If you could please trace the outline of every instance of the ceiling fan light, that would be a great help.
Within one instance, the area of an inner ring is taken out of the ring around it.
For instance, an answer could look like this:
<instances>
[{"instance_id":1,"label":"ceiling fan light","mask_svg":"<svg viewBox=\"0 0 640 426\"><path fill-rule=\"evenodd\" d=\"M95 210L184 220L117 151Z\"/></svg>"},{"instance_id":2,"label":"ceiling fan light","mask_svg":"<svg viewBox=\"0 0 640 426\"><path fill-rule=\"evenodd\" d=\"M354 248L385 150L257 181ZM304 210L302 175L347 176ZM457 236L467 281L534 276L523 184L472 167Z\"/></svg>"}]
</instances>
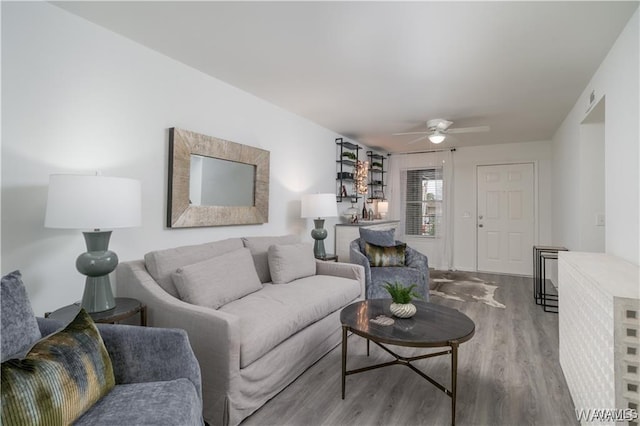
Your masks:
<instances>
[{"instance_id":1,"label":"ceiling fan light","mask_svg":"<svg viewBox=\"0 0 640 426\"><path fill-rule=\"evenodd\" d=\"M429 139L432 143L437 144L438 144L444 141L445 137L445 135L441 133L437 132L428 136Z\"/></svg>"}]
</instances>

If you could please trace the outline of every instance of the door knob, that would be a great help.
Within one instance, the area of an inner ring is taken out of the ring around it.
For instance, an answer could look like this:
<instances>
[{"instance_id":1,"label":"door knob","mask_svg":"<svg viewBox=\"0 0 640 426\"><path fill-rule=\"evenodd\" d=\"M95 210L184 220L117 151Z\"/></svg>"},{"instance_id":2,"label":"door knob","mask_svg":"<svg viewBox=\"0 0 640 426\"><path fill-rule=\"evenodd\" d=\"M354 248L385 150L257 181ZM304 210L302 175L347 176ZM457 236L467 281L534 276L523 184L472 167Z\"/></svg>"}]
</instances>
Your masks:
<instances>
[{"instance_id":1,"label":"door knob","mask_svg":"<svg viewBox=\"0 0 640 426\"><path fill-rule=\"evenodd\" d=\"M478 227L481 228L483 227L483 224L478 224Z\"/></svg>"}]
</instances>

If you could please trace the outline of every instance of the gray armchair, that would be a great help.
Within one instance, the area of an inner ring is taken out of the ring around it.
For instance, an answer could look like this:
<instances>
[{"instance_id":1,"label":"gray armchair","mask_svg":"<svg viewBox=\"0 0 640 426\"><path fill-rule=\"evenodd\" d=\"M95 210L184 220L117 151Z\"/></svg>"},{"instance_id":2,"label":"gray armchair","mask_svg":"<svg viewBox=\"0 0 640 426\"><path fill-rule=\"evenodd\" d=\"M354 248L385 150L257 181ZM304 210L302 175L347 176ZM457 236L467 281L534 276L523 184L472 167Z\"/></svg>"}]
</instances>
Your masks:
<instances>
[{"instance_id":1,"label":"gray armchair","mask_svg":"<svg viewBox=\"0 0 640 426\"><path fill-rule=\"evenodd\" d=\"M405 254L405 267L372 267L369 261L363 251L364 243L364 239L360 238L350 242L350 262L356 264L362 265L365 270L366 299L383 298L389 298L390 296L383 286L387 282L398 282L405 286L413 284L417 285L416 292L422 296L424 301L429 301L429 281L428 260L426 256L407 246ZM396 245L403 242L395 240Z\"/></svg>"},{"instance_id":2,"label":"gray armchair","mask_svg":"<svg viewBox=\"0 0 640 426\"><path fill-rule=\"evenodd\" d=\"M98 324L97 326L112 363L115 379L115 387L100 399L75 421L75 425L203 425L200 368L191 348L186 334L183 330L152 328L122 325ZM35 342L66 325L54 320L35 317L22 282L20 273L16 271L2 278L0 299L1 307L1 361L23 357Z\"/></svg>"}]
</instances>

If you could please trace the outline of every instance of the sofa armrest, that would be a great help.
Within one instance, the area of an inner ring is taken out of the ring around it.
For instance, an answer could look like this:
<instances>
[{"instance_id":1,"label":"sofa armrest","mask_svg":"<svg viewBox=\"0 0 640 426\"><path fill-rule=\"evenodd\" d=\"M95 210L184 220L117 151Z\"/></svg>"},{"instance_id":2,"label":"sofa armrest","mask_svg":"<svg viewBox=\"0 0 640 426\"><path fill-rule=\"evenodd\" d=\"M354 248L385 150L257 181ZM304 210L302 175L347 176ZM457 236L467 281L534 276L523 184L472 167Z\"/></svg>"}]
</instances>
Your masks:
<instances>
[{"instance_id":1,"label":"sofa armrest","mask_svg":"<svg viewBox=\"0 0 640 426\"><path fill-rule=\"evenodd\" d=\"M184 330L159 328L151 328L126 325L96 324L111 358L117 384L137 383L174 380L180 378L186 378L192 382L201 398L201 374L198 362L189 343L188 336Z\"/></svg>"},{"instance_id":2,"label":"sofa armrest","mask_svg":"<svg viewBox=\"0 0 640 426\"><path fill-rule=\"evenodd\" d=\"M366 298L369 298L369 295L367 291L366 284L372 282L371 273L371 268L370 263L366 256L360 251L359 240L358 238L350 243L350 263L360 265L364 269L365 287L365 292Z\"/></svg>"},{"instance_id":3,"label":"sofa armrest","mask_svg":"<svg viewBox=\"0 0 640 426\"><path fill-rule=\"evenodd\" d=\"M360 295L361 299L365 297L365 280L364 269L359 265L349 263L331 262L316 260L316 275L328 275L358 280L361 290Z\"/></svg>"},{"instance_id":4,"label":"sofa armrest","mask_svg":"<svg viewBox=\"0 0 640 426\"><path fill-rule=\"evenodd\" d=\"M162 289L146 270L143 260L120 263L116 271L116 283L118 296L135 298L147 304L147 320L149 325L156 327L185 329L196 357L200 361L203 384L203 401L211 401L224 395L231 380L239 375L240 367L240 319L235 315L187 303L175 298Z\"/></svg>"},{"instance_id":5,"label":"sofa armrest","mask_svg":"<svg viewBox=\"0 0 640 426\"><path fill-rule=\"evenodd\" d=\"M57 320L46 318L36 317L37 322L42 336L44 337L57 331L66 325L62 322Z\"/></svg>"},{"instance_id":6,"label":"sofa armrest","mask_svg":"<svg viewBox=\"0 0 640 426\"><path fill-rule=\"evenodd\" d=\"M408 246L406 248L406 266L410 268L416 269L420 271L422 275L422 281L423 282L419 283L420 292L424 294L424 300L429 301L430 280L429 275L428 259L427 256Z\"/></svg>"},{"instance_id":7,"label":"sofa armrest","mask_svg":"<svg viewBox=\"0 0 640 426\"><path fill-rule=\"evenodd\" d=\"M422 270L423 271L428 271L428 260L427 256L408 246L406 248L406 266Z\"/></svg>"}]
</instances>

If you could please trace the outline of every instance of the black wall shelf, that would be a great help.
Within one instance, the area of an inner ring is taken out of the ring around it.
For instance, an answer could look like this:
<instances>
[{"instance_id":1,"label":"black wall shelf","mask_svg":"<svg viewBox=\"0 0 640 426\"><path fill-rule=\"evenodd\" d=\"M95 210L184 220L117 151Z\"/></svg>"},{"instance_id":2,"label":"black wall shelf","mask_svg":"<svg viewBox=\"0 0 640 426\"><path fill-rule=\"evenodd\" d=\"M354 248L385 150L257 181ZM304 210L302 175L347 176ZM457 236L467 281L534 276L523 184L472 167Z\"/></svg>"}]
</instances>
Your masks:
<instances>
[{"instance_id":1,"label":"black wall shelf","mask_svg":"<svg viewBox=\"0 0 640 426\"><path fill-rule=\"evenodd\" d=\"M384 163L388 160L387 156L371 151L367 151L367 154L369 162L369 168L368 193L367 202L371 203L375 200L384 200L386 196L385 194L387 185L385 175L387 171L385 168L386 164Z\"/></svg>"},{"instance_id":2,"label":"black wall shelf","mask_svg":"<svg viewBox=\"0 0 640 426\"><path fill-rule=\"evenodd\" d=\"M355 190L355 181L356 167L359 156L359 151L362 149L359 145L346 141L342 138L335 139L337 155L336 164L336 196L337 202L348 201L355 203L360 197Z\"/></svg>"}]
</instances>

